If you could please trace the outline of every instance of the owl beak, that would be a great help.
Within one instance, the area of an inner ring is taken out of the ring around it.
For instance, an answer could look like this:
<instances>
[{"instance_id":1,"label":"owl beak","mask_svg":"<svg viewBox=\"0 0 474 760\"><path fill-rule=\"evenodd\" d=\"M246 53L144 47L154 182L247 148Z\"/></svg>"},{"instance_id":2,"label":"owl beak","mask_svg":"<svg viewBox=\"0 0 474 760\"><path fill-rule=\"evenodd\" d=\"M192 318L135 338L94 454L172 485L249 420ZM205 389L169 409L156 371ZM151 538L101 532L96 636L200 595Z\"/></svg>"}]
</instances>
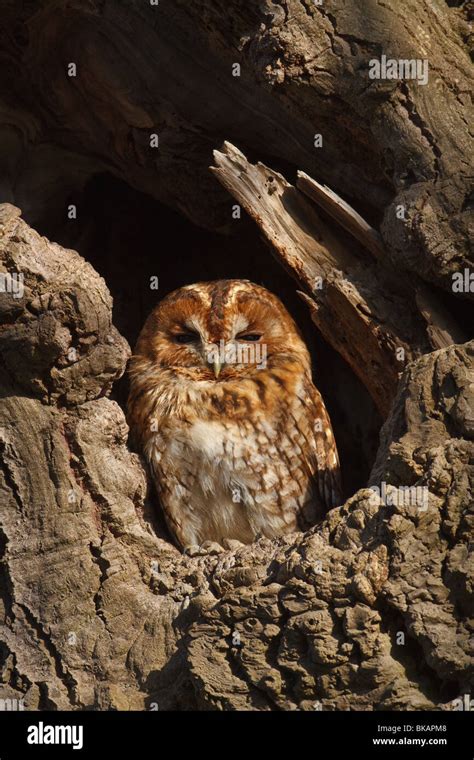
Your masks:
<instances>
[{"instance_id":1,"label":"owl beak","mask_svg":"<svg viewBox=\"0 0 474 760\"><path fill-rule=\"evenodd\" d=\"M214 374L216 379L218 378L221 371L222 365L219 359L215 359L213 363Z\"/></svg>"}]
</instances>

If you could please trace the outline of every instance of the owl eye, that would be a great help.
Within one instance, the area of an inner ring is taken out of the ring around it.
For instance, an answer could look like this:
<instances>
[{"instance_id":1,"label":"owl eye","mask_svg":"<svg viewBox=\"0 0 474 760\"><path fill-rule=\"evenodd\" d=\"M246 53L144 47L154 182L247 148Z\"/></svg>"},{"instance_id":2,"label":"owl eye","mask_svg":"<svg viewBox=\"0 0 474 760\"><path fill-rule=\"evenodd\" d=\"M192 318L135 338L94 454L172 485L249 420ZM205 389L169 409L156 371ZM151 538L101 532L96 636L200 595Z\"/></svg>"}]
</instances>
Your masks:
<instances>
[{"instance_id":1,"label":"owl eye","mask_svg":"<svg viewBox=\"0 0 474 760\"><path fill-rule=\"evenodd\" d=\"M255 333L249 333L251 334L246 334L238 335L237 338L239 340L254 342L258 341L261 337L261 334Z\"/></svg>"},{"instance_id":2,"label":"owl eye","mask_svg":"<svg viewBox=\"0 0 474 760\"><path fill-rule=\"evenodd\" d=\"M180 344L185 344L192 343L197 341L199 337L196 332L182 332L184 333L179 333L174 336L175 341Z\"/></svg>"}]
</instances>

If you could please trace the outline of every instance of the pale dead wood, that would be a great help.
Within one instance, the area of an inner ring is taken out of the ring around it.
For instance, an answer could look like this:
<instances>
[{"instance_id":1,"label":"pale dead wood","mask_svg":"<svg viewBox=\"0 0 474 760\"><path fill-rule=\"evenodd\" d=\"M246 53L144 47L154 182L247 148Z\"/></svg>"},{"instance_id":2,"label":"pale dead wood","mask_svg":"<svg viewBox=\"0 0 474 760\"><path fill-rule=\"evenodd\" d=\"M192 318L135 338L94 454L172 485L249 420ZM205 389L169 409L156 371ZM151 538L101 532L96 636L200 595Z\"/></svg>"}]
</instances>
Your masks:
<instances>
[{"instance_id":1,"label":"pale dead wood","mask_svg":"<svg viewBox=\"0 0 474 760\"><path fill-rule=\"evenodd\" d=\"M381 236L374 228L365 221L361 215L336 193L326 186L319 183L303 171L298 171L296 187L322 208L339 224L351 234L374 255L378 258L383 258L385 253Z\"/></svg>"},{"instance_id":2,"label":"pale dead wood","mask_svg":"<svg viewBox=\"0 0 474 760\"><path fill-rule=\"evenodd\" d=\"M297 171L297 187L326 212L339 224L352 235L378 260L386 266L390 266L389 256L380 233L375 229L346 201L328 187L319 183L304 172ZM416 304L427 325L427 332L432 348L437 349L451 345L458 342L463 342L467 339L460 327L442 305L436 295L430 291L416 275L412 275L410 284L408 278L404 273L400 272L399 276L406 288L414 290Z\"/></svg>"}]
</instances>

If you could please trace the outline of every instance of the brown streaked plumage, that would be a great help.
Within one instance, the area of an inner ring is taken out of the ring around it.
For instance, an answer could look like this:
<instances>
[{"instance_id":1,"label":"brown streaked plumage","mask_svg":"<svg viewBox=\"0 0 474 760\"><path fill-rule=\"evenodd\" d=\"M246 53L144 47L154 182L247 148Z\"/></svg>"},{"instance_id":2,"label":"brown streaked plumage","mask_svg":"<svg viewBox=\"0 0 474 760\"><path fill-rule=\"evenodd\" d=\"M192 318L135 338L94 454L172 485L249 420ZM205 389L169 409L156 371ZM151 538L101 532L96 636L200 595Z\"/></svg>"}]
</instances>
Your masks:
<instances>
[{"instance_id":1,"label":"brown streaked plumage","mask_svg":"<svg viewBox=\"0 0 474 760\"><path fill-rule=\"evenodd\" d=\"M128 419L133 437L148 461L170 530L181 547L228 539L249 543L261 535L272 537L312 526L341 499L338 456L329 418L319 393L312 382L309 354L291 317L277 297L264 288L244 280L225 280L185 286L165 297L146 320L130 363L131 388L128 403ZM227 353L218 357L217 346Z\"/></svg>"}]
</instances>

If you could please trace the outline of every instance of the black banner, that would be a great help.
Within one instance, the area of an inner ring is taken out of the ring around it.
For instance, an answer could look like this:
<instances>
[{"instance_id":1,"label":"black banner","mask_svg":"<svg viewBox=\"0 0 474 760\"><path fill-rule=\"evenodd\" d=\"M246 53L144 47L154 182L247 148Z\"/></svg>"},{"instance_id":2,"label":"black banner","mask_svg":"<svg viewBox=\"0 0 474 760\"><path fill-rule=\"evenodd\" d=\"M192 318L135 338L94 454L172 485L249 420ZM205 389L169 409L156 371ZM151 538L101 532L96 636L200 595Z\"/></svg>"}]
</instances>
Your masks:
<instances>
[{"instance_id":1,"label":"black banner","mask_svg":"<svg viewBox=\"0 0 474 760\"><path fill-rule=\"evenodd\" d=\"M361 753L372 757L455 758L459 760L472 758L472 717L469 711L447 712L315 712L230 713L212 712L4 712L0 713L0 760L14 760L21 757L71 757L102 758L116 752L126 757L132 753L153 751L157 756L173 747L180 753L190 751L221 755L229 750L256 753L281 749L288 744L296 749L306 742L313 746L315 756L321 757L322 747L326 756L340 756L341 752Z\"/></svg>"}]
</instances>

